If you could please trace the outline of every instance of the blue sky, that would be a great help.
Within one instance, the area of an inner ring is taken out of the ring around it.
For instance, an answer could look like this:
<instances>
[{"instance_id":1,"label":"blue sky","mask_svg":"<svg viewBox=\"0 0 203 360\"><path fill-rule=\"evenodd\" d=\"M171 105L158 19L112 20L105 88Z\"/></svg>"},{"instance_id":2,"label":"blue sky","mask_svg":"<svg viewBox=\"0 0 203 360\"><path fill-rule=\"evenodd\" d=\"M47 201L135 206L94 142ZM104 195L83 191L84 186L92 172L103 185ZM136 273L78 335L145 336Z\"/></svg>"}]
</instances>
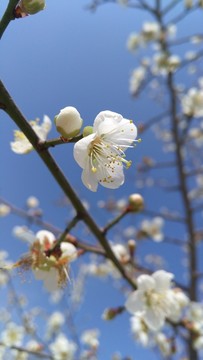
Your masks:
<instances>
[{"instance_id":1,"label":"blue sky","mask_svg":"<svg viewBox=\"0 0 203 360\"><path fill-rule=\"evenodd\" d=\"M126 41L130 32L140 29L146 15L120 6L110 5L102 6L93 14L85 8L89 1L79 0L75 1L65 0L55 1L47 0L46 10L34 16L15 20L10 24L1 41L0 60L1 79L26 117L30 120L47 114L51 119L65 106L75 106L84 120L84 125L92 125L94 119L101 110L111 110L119 113L137 123L147 119L157 111L156 105L146 106L144 97L140 100L131 98L128 89L130 73L137 64L137 59L126 51ZM9 143L13 138L13 131L17 126L1 111L0 116L0 162L1 166L0 195L19 207L23 207L28 196L33 195L39 198L46 219L63 229L66 219L70 216L66 208L55 207L55 203L63 194L35 153L23 156L19 156L11 152ZM100 318L105 307L121 305L125 298L117 291L111 288L109 282L102 282L92 279L87 285L85 291L86 301L75 319L80 332L84 328L102 327L103 332L101 338L101 350L99 360L107 360L114 351L120 350L123 355L136 356L143 360L157 360L159 355L143 350L133 342L128 324L129 318L128 314L123 314L111 323L104 323ZM73 160L71 144L66 144L51 150L69 180L81 197L90 203L90 211L95 214L99 224L103 225L107 217L95 207L95 201L112 196L117 199L137 191L133 177L136 172L136 166L142 157L150 153L156 156L160 151L160 146L149 133L145 135L141 144L127 155L133 162L129 180L120 189L113 191L101 188L94 194L88 191L80 180L81 170ZM12 237L12 227L17 224L24 224L24 220L13 217L0 219L0 231L1 247L8 250L14 261L26 250L26 246ZM30 281L25 284L16 278L16 286L23 292L29 294L29 305L34 306L42 305L48 307L48 299L40 284ZM153 189L146 190L142 189L142 193L147 196L147 204L152 204L156 211L162 203L162 194L159 199ZM176 248L171 254L167 254L169 260L174 259L174 254L179 254ZM53 124L50 138L58 136ZM1 0L0 11L2 13L7 1ZM173 204L169 193L167 199L169 207ZM173 224L176 228L176 233L181 235L182 229ZM157 243L151 248L154 253L158 252ZM149 247L146 243L142 252L147 252ZM166 246L165 253L172 248ZM199 17L196 25L198 29Z\"/></svg>"}]
</instances>

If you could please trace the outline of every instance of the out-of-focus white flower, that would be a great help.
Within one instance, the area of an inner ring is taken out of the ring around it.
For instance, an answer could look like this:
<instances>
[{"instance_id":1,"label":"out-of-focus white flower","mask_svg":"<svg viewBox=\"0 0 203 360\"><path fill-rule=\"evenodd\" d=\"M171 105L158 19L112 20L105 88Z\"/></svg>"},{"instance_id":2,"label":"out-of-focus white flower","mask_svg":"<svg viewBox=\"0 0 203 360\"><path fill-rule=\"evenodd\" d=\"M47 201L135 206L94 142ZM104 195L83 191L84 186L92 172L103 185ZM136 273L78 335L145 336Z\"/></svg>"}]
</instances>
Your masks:
<instances>
[{"instance_id":1,"label":"out-of-focus white flower","mask_svg":"<svg viewBox=\"0 0 203 360\"><path fill-rule=\"evenodd\" d=\"M45 0L20 0L19 4L18 5L22 10L24 13L32 15L37 13L42 10L44 10L45 6Z\"/></svg>"},{"instance_id":2,"label":"out-of-focus white flower","mask_svg":"<svg viewBox=\"0 0 203 360\"><path fill-rule=\"evenodd\" d=\"M156 40L159 38L160 34L160 27L158 23L152 22L145 22L143 25L142 29L141 34L143 41L147 42L151 41Z\"/></svg>"},{"instance_id":3,"label":"out-of-focus white flower","mask_svg":"<svg viewBox=\"0 0 203 360\"><path fill-rule=\"evenodd\" d=\"M75 136L79 133L82 126L83 121L81 118L80 114L76 108L71 106L69 106L62 109L61 109L59 114L55 116L55 119L54 119L57 130L63 137L67 138L71 138Z\"/></svg>"},{"instance_id":4,"label":"out-of-focus white flower","mask_svg":"<svg viewBox=\"0 0 203 360\"><path fill-rule=\"evenodd\" d=\"M162 230L164 223L163 217L162 219L161 217L156 217L151 220L144 220L141 222L140 229L141 233L138 233L142 236L147 235L145 236L151 237L154 241L158 242L162 241L164 236Z\"/></svg>"},{"instance_id":5,"label":"out-of-focus white flower","mask_svg":"<svg viewBox=\"0 0 203 360\"><path fill-rule=\"evenodd\" d=\"M22 131L18 130L14 130L14 141L10 143L12 151L18 154L24 154L28 153L33 150L33 146L32 145ZM40 140L45 141L49 132L50 132L51 128L51 121L50 119L46 114L43 119L43 121L41 125L39 125L39 119L33 120L35 121L30 121L30 124L33 129L39 138Z\"/></svg>"},{"instance_id":6,"label":"out-of-focus white flower","mask_svg":"<svg viewBox=\"0 0 203 360\"><path fill-rule=\"evenodd\" d=\"M130 80L130 92L132 95L136 95L140 88L146 76L146 68L143 66L139 66L138 68L134 69L131 75Z\"/></svg>"},{"instance_id":7,"label":"out-of-focus white flower","mask_svg":"<svg viewBox=\"0 0 203 360\"><path fill-rule=\"evenodd\" d=\"M97 349L99 345L99 339L98 339L100 334L98 329L91 329L83 332L81 336L81 342L86 345L95 349Z\"/></svg>"},{"instance_id":8,"label":"out-of-focus white flower","mask_svg":"<svg viewBox=\"0 0 203 360\"><path fill-rule=\"evenodd\" d=\"M182 104L183 113L188 116L201 117L203 116L203 89L191 88L183 97L181 102Z\"/></svg>"},{"instance_id":9,"label":"out-of-focus white flower","mask_svg":"<svg viewBox=\"0 0 203 360\"><path fill-rule=\"evenodd\" d=\"M77 347L75 343L67 339L67 337L62 333L60 334L59 334L53 343L49 346L51 351L53 355L55 360L72 360L74 359L74 355L77 349Z\"/></svg>"},{"instance_id":10,"label":"out-of-focus white flower","mask_svg":"<svg viewBox=\"0 0 203 360\"><path fill-rule=\"evenodd\" d=\"M139 314L138 314L136 315L135 315L130 318L131 330L136 339L142 346L147 347L149 344L150 343L149 330L142 318L143 317Z\"/></svg>"},{"instance_id":11,"label":"out-of-focus white flower","mask_svg":"<svg viewBox=\"0 0 203 360\"><path fill-rule=\"evenodd\" d=\"M35 239L30 248L30 253L15 264L16 267L19 266L26 269L31 268L34 274L36 279L43 280L45 286L48 291L55 291L59 287L63 287L67 282L68 276L67 267L69 263L77 258L77 250L73 244L67 242L63 242L58 246L54 247L56 242L55 236L51 232L44 230L42 230L36 233Z\"/></svg>"},{"instance_id":12,"label":"out-of-focus white flower","mask_svg":"<svg viewBox=\"0 0 203 360\"><path fill-rule=\"evenodd\" d=\"M93 126L93 133L85 137L77 142L74 147L74 157L76 161L83 170L82 175L82 180L85 186L90 190L96 192L99 183L105 187L113 189L117 188L122 185L124 181L123 164L128 168L131 164L131 161L126 161L124 151L128 148L133 146L130 144L134 143L137 135L137 129L133 122L124 118L119 114L109 111L102 111L96 116Z\"/></svg>"},{"instance_id":13,"label":"out-of-focus white flower","mask_svg":"<svg viewBox=\"0 0 203 360\"><path fill-rule=\"evenodd\" d=\"M35 239L35 234L26 226L15 226L12 232L15 237L23 241L25 241L31 244Z\"/></svg>"},{"instance_id":14,"label":"out-of-focus white flower","mask_svg":"<svg viewBox=\"0 0 203 360\"><path fill-rule=\"evenodd\" d=\"M24 328L12 322L9 322L5 330L1 332L1 341L7 346L19 346L23 343L22 342L24 335Z\"/></svg>"},{"instance_id":15,"label":"out-of-focus white flower","mask_svg":"<svg viewBox=\"0 0 203 360\"><path fill-rule=\"evenodd\" d=\"M164 75L168 73L169 72L175 72L178 67L180 66L181 62L180 57L177 55L171 55L169 56L165 53L159 53L154 55L154 65L152 70L155 75L160 74Z\"/></svg>"},{"instance_id":16,"label":"out-of-focus white flower","mask_svg":"<svg viewBox=\"0 0 203 360\"><path fill-rule=\"evenodd\" d=\"M120 244L112 244L111 246L112 250L117 258L121 263L126 264L129 260L130 258L129 253L127 249L124 245Z\"/></svg>"},{"instance_id":17,"label":"out-of-focus white flower","mask_svg":"<svg viewBox=\"0 0 203 360\"><path fill-rule=\"evenodd\" d=\"M156 334L155 338L156 344L164 357L168 357L168 356L172 355L173 351L171 344L171 343L164 334L159 332L159 333Z\"/></svg>"},{"instance_id":18,"label":"out-of-focus white flower","mask_svg":"<svg viewBox=\"0 0 203 360\"><path fill-rule=\"evenodd\" d=\"M47 322L47 337L50 338L60 330L62 326L65 322L65 320L64 316L61 312L57 311L53 313L52 313Z\"/></svg>"},{"instance_id":19,"label":"out-of-focus white flower","mask_svg":"<svg viewBox=\"0 0 203 360\"><path fill-rule=\"evenodd\" d=\"M9 206L3 203L1 203L0 206L0 217L1 217L5 216L9 214L11 210Z\"/></svg>"},{"instance_id":20,"label":"out-of-focus white flower","mask_svg":"<svg viewBox=\"0 0 203 360\"><path fill-rule=\"evenodd\" d=\"M35 196L31 196L27 198L26 205L30 208L37 208L39 205L39 201Z\"/></svg>"},{"instance_id":21,"label":"out-of-focus white flower","mask_svg":"<svg viewBox=\"0 0 203 360\"><path fill-rule=\"evenodd\" d=\"M128 311L134 315L141 314L144 321L150 329L155 331L160 329L163 326L166 319L168 317L179 309L172 292L170 288L173 274L167 272L162 270L154 272L152 276L148 275L140 275L137 280L137 290L130 294L126 302L125 306Z\"/></svg>"},{"instance_id":22,"label":"out-of-focus white flower","mask_svg":"<svg viewBox=\"0 0 203 360\"><path fill-rule=\"evenodd\" d=\"M140 45L140 36L136 33L131 33L128 38L127 41L127 49L132 52L136 51L137 49Z\"/></svg>"}]
</instances>

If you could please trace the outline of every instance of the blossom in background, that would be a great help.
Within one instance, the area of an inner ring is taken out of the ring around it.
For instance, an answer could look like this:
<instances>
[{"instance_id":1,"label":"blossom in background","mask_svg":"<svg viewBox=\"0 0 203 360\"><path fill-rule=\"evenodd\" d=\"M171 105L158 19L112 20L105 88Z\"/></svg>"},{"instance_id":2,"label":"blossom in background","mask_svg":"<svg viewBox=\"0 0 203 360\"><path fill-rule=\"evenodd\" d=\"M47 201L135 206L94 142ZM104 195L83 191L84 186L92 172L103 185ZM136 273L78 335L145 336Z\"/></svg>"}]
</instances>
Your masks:
<instances>
[{"instance_id":1,"label":"blossom in background","mask_svg":"<svg viewBox=\"0 0 203 360\"><path fill-rule=\"evenodd\" d=\"M18 154L24 154L28 153L33 150L33 146L32 145L22 131L18 130L14 130L14 141L10 143L12 151ZM39 123L39 119L33 120L35 121L30 121L29 123L39 138L40 140L45 141L49 132L50 132L52 124L50 119L46 114L44 117L41 126Z\"/></svg>"},{"instance_id":2,"label":"blossom in background","mask_svg":"<svg viewBox=\"0 0 203 360\"><path fill-rule=\"evenodd\" d=\"M62 287L66 284L68 277L67 267L70 262L76 259L77 255L77 250L73 244L67 242L63 242L58 246L54 247L56 243L55 237L50 231L42 230L37 232L35 239L31 245L29 255L24 257L20 261L15 264L16 267L20 266L26 270L31 268L34 274L35 278L39 280L43 280L45 286L48 291L52 291L57 290L58 287Z\"/></svg>"},{"instance_id":3,"label":"blossom in background","mask_svg":"<svg viewBox=\"0 0 203 360\"><path fill-rule=\"evenodd\" d=\"M54 119L57 130L64 138L71 138L75 136L79 133L82 126L83 121L81 118L80 114L77 110L77 109L71 106L68 106L67 108L61 109L59 114L55 116L55 119Z\"/></svg>"},{"instance_id":4,"label":"blossom in background","mask_svg":"<svg viewBox=\"0 0 203 360\"><path fill-rule=\"evenodd\" d=\"M11 210L9 206L3 203L1 203L0 206L0 217L1 217L5 216L9 214Z\"/></svg>"},{"instance_id":5,"label":"blossom in background","mask_svg":"<svg viewBox=\"0 0 203 360\"><path fill-rule=\"evenodd\" d=\"M151 220L143 220L141 223L140 228L138 232L138 238L141 237L141 238L147 236L147 237L151 237L154 241L159 242L163 240L164 235L162 231L163 225L164 225L164 221L163 218L159 217L156 217Z\"/></svg>"},{"instance_id":6,"label":"blossom in background","mask_svg":"<svg viewBox=\"0 0 203 360\"><path fill-rule=\"evenodd\" d=\"M81 336L81 342L86 345L92 348L97 349L99 346L99 337L100 333L98 329L91 329L83 332Z\"/></svg>"},{"instance_id":7,"label":"blossom in background","mask_svg":"<svg viewBox=\"0 0 203 360\"><path fill-rule=\"evenodd\" d=\"M61 328L65 322L65 319L64 314L58 311L56 311L52 313L47 322L47 339L49 339L61 330Z\"/></svg>"},{"instance_id":8,"label":"blossom in background","mask_svg":"<svg viewBox=\"0 0 203 360\"><path fill-rule=\"evenodd\" d=\"M158 23L154 22L145 22L143 25L141 33L142 39L145 42L147 42L159 39L160 33L160 27Z\"/></svg>"},{"instance_id":9,"label":"blossom in background","mask_svg":"<svg viewBox=\"0 0 203 360\"><path fill-rule=\"evenodd\" d=\"M139 66L138 68L134 69L131 75L130 80L130 92L132 95L136 95L142 84L145 79L146 75L146 68L143 66Z\"/></svg>"},{"instance_id":10,"label":"blossom in background","mask_svg":"<svg viewBox=\"0 0 203 360\"><path fill-rule=\"evenodd\" d=\"M96 116L93 126L93 132L77 142L74 147L74 157L76 161L83 170L82 175L82 180L85 186L90 190L96 192L99 183L105 187L113 189L117 188L122 185L124 181L123 164L128 168L131 164L131 161L126 161L124 151L128 148L133 146L132 143L134 142L137 135L137 129L133 122L124 118L119 114L109 111L102 111Z\"/></svg>"},{"instance_id":11,"label":"blossom in background","mask_svg":"<svg viewBox=\"0 0 203 360\"><path fill-rule=\"evenodd\" d=\"M55 360L72 360L74 359L74 355L77 349L77 347L75 343L67 339L67 337L62 333L60 333L56 338L54 342L52 343L51 343L49 347L52 353Z\"/></svg>"},{"instance_id":12,"label":"blossom in background","mask_svg":"<svg viewBox=\"0 0 203 360\"><path fill-rule=\"evenodd\" d=\"M126 302L125 306L128 311L134 315L141 314L142 318L150 330L157 331L164 325L166 318L169 318L175 314L180 314L181 309L179 303L174 295L174 291L170 289L171 285L171 281L174 275L163 270L155 271L152 275L140 275L137 279L137 290L130 294Z\"/></svg>"},{"instance_id":13,"label":"blossom in background","mask_svg":"<svg viewBox=\"0 0 203 360\"><path fill-rule=\"evenodd\" d=\"M189 89L189 91L183 96L181 101L183 112L186 115L190 117L196 117L198 118L203 116L203 87L200 87L200 89L194 87L194 88Z\"/></svg>"},{"instance_id":14,"label":"blossom in background","mask_svg":"<svg viewBox=\"0 0 203 360\"><path fill-rule=\"evenodd\" d=\"M127 44L126 45L128 50L132 52L136 51L137 49L140 45L140 38L139 34L135 33L131 33L128 38L127 40Z\"/></svg>"},{"instance_id":15,"label":"blossom in background","mask_svg":"<svg viewBox=\"0 0 203 360\"><path fill-rule=\"evenodd\" d=\"M26 203L26 204L28 208L37 208L39 205L39 201L35 196L31 196L27 198Z\"/></svg>"},{"instance_id":16,"label":"blossom in background","mask_svg":"<svg viewBox=\"0 0 203 360\"><path fill-rule=\"evenodd\" d=\"M172 55L168 56L168 55L169 54L161 52L163 53L159 53L155 54L154 59L154 65L152 69L154 75L160 75L158 74L164 75L170 72L175 72L178 67L180 66L181 62L180 57L177 55Z\"/></svg>"},{"instance_id":17,"label":"blossom in background","mask_svg":"<svg viewBox=\"0 0 203 360\"><path fill-rule=\"evenodd\" d=\"M1 341L7 346L20 346L22 343L23 338L25 334L24 333L24 328L12 322L9 322L6 327L6 328L1 334Z\"/></svg>"}]
</instances>

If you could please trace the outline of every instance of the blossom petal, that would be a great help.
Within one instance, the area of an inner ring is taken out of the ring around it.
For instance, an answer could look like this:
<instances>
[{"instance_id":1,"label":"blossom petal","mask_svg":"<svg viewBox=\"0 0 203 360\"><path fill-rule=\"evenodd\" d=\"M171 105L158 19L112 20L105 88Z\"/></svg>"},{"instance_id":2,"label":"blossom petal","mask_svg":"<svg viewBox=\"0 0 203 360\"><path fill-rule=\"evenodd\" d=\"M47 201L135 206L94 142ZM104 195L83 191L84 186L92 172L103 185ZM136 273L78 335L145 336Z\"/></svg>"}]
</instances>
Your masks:
<instances>
[{"instance_id":1,"label":"blossom petal","mask_svg":"<svg viewBox=\"0 0 203 360\"><path fill-rule=\"evenodd\" d=\"M146 309L144 316L143 315L144 320L149 328L152 330L156 331L160 329L164 324L165 316L159 311L155 311L150 308Z\"/></svg>"},{"instance_id":2,"label":"blossom petal","mask_svg":"<svg viewBox=\"0 0 203 360\"><path fill-rule=\"evenodd\" d=\"M92 141L95 137L95 134L91 134L87 136L76 142L75 146L74 144L74 148L73 152L74 158L79 165L80 167L84 169L87 164L88 152L88 148Z\"/></svg>"},{"instance_id":3,"label":"blossom petal","mask_svg":"<svg viewBox=\"0 0 203 360\"><path fill-rule=\"evenodd\" d=\"M143 292L137 290L133 292L129 295L129 296L125 304L126 309L131 313L134 314L137 312L142 312L144 309L144 296Z\"/></svg>"},{"instance_id":4,"label":"blossom petal","mask_svg":"<svg viewBox=\"0 0 203 360\"><path fill-rule=\"evenodd\" d=\"M171 280L173 279L174 275L171 273L167 272L163 270L157 270L152 276L155 281L156 285L156 290L159 291L165 291L169 289L171 284Z\"/></svg>"},{"instance_id":5,"label":"blossom petal","mask_svg":"<svg viewBox=\"0 0 203 360\"><path fill-rule=\"evenodd\" d=\"M86 168L83 169L82 176L81 178L84 185L90 190L94 192L96 192L98 187L98 181L95 174L93 173L92 173L91 169L86 167Z\"/></svg>"},{"instance_id":6,"label":"blossom petal","mask_svg":"<svg viewBox=\"0 0 203 360\"><path fill-rule=\"evenodd\" d=\"M144 274L142 275L140 275L137 280L137 285L139 290L144 291L142 292L149 291L155 289L156 284L155 281L152 276Z\"/></svg>"}]
</instances>

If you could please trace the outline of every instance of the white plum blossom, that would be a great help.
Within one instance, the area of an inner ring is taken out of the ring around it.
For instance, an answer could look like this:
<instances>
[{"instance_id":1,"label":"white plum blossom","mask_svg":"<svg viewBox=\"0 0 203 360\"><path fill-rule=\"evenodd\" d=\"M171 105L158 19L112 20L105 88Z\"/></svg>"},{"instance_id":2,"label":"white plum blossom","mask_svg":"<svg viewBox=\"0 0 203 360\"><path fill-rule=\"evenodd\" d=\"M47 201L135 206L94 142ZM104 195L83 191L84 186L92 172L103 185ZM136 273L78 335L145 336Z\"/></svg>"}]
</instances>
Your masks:
<instances>
[{"instance_id":1,"label":"white plum blossom","mask_svg":"<svg viewBox=\"0 0 203 360\"><path fill-rule=\"evenodd\" d=\"M145 66L139 66L138 68L134 69L131 75L130 80L130 92L132 95L136 95L146 76L146 70Z\"/></svg>"},{"instance_id":2,"label":"white plum blossom","mask_svg":"<svg viewBox=\"0 0 203 360\"><path fill-rule=\"evenodd\" d=\"M152 69L152 70L155 75L160 75L158 74L164 75L170 72L175 72L178 67L180 66L181 62L180 57L177 55L170 55L169 57L167 53L160 52L162 53L159 53L155 54L154 59L154 65Z\"/></svg>"},{"instance_id":3,"label":"white plum blossom","mask_svg":"<svg viewBox=\"0 0 203 360\"><path fill-rule=\"evenodd\" d=\"M65 317L61 312L57 311L53 312L55 313L52 313L47 322L47 339L49 339L55 334L59 331L65 322Z\"/></svg>"},{"instance_id":4,"label":"white plum blossom","mask_svg":"<svg viewBox=\"0 0 203 360\"><path fill-rule=\"evenodd\" d=\"M145 22L143 25L141 34L143 41L147 42L151 41L156 40L159 38L160 34L160 27L158 23L154 22Z\"/></svg>"},{"instance_id":5,"label":"white plum blossom","mask_svg":"<svg viewBox=\"0 0 203 360\"><path fill-rule=\"evenodd\" d=\"M151 275L140 275L137 280L137 290L130 294L126 302L125 306L128 311L134 315L141 314L144 321L149 328L154 331L158 330L164 325L166 318L168 318L176 312L180 310L179 306L174 296L174 292L170 288L172 279L174 275L163 270L159 270Z\"/></svg>"},{"instance_id":6,"label":"white plum blossom","mask_svg":"<svg viewBox=\"0 0 203 360\"><path fill-rule=\"evenodd\" d=\"M26 203L27 207L32 208L37 208L39 205L39 201L35 196L31 196L27 198Z\"/></svg>"},{"instance_id":7,"label":"white plum blossom","mask_svg":"<svg viewBox=\"0 0 203 360\"><path fill-rule=\"evenodd\" d=\"M67 339L67 337L62 333L60 333L52 344L49 346L55 360L72 360L74 359L74 355L77 349L77 347L75 343Z\"/></svg>"},{"instance_id":8,"label":"white plum blossom","mask_svg":"<svg viewBox=\"0 0 203 360\"><path fill-rule=\"evenodd\" d=\"M23 327L16 324L17 323L9 322L5 330L1 333L1 341L7 346L11 346L15 345L16 346L20 346L22 343L24 335L24 329Z\"/></svg>"},{"instance_id":9,"label":"white plum blossom","mask_svg":"<svg viewBox=\"0 0 203 360\"><path fill-rule=\"evenodd\" d=\"M197 89L199 88L191 88L182 98L182 102L181 100L182 105L183 113L188 116L193 116L198 118L203 116L203 88Z\"/></svg>"},{"instance_id":10,"label":"white plum blossom","mask_svg":"<svg viewBox=\"0 0 203 360\"><path fill-rule=\"evenodd\" d=\"M30 251L28 255L24 257L15 264L16 267L21 267L25 269L25 270L31 268L34 274L35 278L44 282L45 288L49 291L55 291L60 287L64 286L69 278L67 268L70 262L77 258L77 250L73 244L67 242L63 242L59 245L55 246L57 241L54 235L50 231L42 230L37 232L35 239L32 243L30 247Z\"/></svg>"},{"instance_id":11,"label":"white plum blossom","mask_svg":"<svg viewBox=\"0 0 203 360\"><path fill-rule=\"evenodd\" d=\"M150 220L143 220L141 223L139 233L140 237L145 236L151 237L154 241L158 242L162 241L164 236L162 230L164 223L164 222L163 218L159 217L156 217Z\"/></svg>"},{"instance_id":12,"label":"white plum blossom","mask_svg":"<svg viewBox=\"0 0 203 360\"><path fill-rule=\"evenodd\" d=\"M81 336L81 342L86 345L92 348L97 349L99 346L99 339L98 339L100 334L98 329L91 329L83 332Z\"/></svg>"},{"instance_id":13,"label":"white plum blossom","mask_svg":"<svg viewBox=\"0 0 203 360\"><path fill-rule=\"evenodd\" d=\"M149 346L150 342L149 330L142 318L143 317L139 314L136 314L130 318L131 330L136 339L141 345L145 347Z\"/></svg>"},{"instance_id":14,"label":"white plum blossom","mask_svg":"<svg viewBox=\"0 0 203 360\"><path fill-rule=\"evenodd\" d=\"M131 33L128 38L127 41L127 49L132 52L136 51L140 44L140 36L136 33Z\"/></svg>"},{"instance_id":15,"label":"white plum blossom","mask_svg":"<svg viewBox=\"0 0 203 360\"><path fill-rule=\"evenodd\" d=\"M24 154L28 153L33 150L33 146L32 145L22 131L18 130L14 130L14 141L10 143L12 151L18 154ZM45 114L41 126L39 123L39 119L34 120L29 122L29 123L39 138L40 140L45 141L49 132L50 132L52 124L50 118L46 115Z\"/></svg>"},{"instance_id":16,"label":"white plum blossom","mask_svg":"<svg viewBox=\"0 0 203 360\"><path fill-rule=\"evenodd\" d=\"M61 109L59 114L55 116L55 119L54 119L57 130L63 137L67 138L71 138L75 136L79 133L82 126L83 121L81 118L80 114L76 108L71 106L69 106L62 109Z\"/></svg>"},{"instance_id":17,"label":"white plum blossom","mask_svg":"<svg viewBox=\"0 0 203 360\"><path fill-rule=\"evenodd\" d=\"M133 147L132 143L134 142L137 135L137 129L133 122L123 118L121 114L109 111L102 111L97 116L94 121L92 134L86 136L77 142L74 147L74 157L76 161L83 170L82 177L83 184L90 190L96 192L99 183L105 187L115 189L122 185L124 181L123 164L128 168L131 164L131 161L126 161L124 152L128 147Z\"/></svg>"},{"instance_id":18,"label":"white plum blossom","mask_svg":"<svg viewBox=\"0 0 203 360\"><path fill-rule=\"evenodd\" d=\"M5 216L9 214L11 210L9 206L3 203L1 203L0 206L0 217L1 217Z\"/></svg>"}]
</instances>

